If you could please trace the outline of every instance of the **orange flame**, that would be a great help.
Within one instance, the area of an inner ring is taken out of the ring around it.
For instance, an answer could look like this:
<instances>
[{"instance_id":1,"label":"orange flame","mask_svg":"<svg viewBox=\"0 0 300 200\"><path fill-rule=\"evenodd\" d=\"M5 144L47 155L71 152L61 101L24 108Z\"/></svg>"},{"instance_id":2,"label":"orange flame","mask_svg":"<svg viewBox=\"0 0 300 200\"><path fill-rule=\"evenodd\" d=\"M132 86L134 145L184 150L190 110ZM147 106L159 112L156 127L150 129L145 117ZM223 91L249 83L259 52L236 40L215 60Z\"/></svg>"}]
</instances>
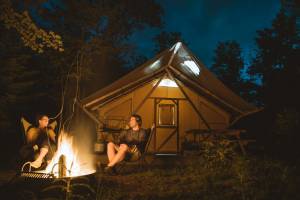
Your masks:
<instances>
[{"instance_id":1,"label":"orange flame","mask_svg":"<svg viewBox=\"0 0 300 200\"><path fill-rule=\"evenodd\" d=\"M73 143L73 137L64 132L63 132L59 135L58 142L58 147L52 159L45 169L46 173L52 173L55 175L54 176L58 177L58 171L59 167L58 164L60 156L63 155L66 157L65 167L67 172L66 176L69 177L79 176L89 174L94 172L95 170L90 167L92 165L81 164L78 155L78 149L75 149Z\"/></svg>"}]
</instances>

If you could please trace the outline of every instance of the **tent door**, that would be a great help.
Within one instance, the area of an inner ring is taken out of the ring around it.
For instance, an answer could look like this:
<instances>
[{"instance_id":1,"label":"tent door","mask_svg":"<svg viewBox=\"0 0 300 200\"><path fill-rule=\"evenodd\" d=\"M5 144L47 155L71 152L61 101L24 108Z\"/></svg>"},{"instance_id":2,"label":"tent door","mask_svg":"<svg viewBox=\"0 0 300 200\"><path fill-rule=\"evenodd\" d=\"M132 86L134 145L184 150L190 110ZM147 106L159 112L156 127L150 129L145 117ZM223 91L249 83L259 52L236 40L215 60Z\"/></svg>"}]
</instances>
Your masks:
<instances>
[{"instance_id":1,"label":"tent door","mask_svg":"<svg viewBox=\"0 0 300 200\"><path fill-rule=\"evenodd\" d=\"M178 126L179 122L179 99L163 98L154 98L154 113L155 131L153 141L153 149L156 154L163 153L179 153L179 130Z\"/></svg>"}]
</instances>

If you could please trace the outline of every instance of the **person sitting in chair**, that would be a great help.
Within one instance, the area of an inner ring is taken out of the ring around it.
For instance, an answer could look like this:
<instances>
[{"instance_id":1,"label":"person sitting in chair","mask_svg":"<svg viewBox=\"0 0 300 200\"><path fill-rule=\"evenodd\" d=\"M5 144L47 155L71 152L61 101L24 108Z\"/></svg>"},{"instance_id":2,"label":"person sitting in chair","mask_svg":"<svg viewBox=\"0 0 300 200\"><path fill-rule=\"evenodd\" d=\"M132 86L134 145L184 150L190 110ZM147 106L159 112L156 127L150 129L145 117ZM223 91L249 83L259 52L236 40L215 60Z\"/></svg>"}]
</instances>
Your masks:
<instances>
[{"instance_id":1,"label":"person sitting in chair","mask_svg":"<svg viewBox=\"0 0 300 200\"><path fill-rule=\"evenodd\" d=\"M115 170L114 166L118 163L125 159L128 155L129 156L131 160L137 160L141 155L141 148L146 139L146 133L145 129L141 128L142 122L142 118L138 115L134 114L130 116L129 125L130 129L122 131L119 136L119 140L118 144L117 144L113 142L109 142L107 145L107 151L108 161L109 161L105 169L106 172L115 171Z\"/></svg>"},{"instance_id":2,"label":"person sitting in chair","mask_svg":"<svg viewBox=\"0 0 300 200\"><path fill-rule=\"evenodd\" d=\"M26 147L27 149L31 149L30 154L36 154L33 152L38 152L34 159L36 159L34 161L30 163L31 166L35 168L40 168L45 158L48 162L48 160L50 160L53 155L55 151L55 133L53 129L49 126L48 127L49 120L48 116L44 114L41 115L37 115L36 122L37 120L37 127L31 127L28 131L26 135L26 140L27 142ZM30 155L31 159L35 156Z\"/></svg>"}]
</instances>

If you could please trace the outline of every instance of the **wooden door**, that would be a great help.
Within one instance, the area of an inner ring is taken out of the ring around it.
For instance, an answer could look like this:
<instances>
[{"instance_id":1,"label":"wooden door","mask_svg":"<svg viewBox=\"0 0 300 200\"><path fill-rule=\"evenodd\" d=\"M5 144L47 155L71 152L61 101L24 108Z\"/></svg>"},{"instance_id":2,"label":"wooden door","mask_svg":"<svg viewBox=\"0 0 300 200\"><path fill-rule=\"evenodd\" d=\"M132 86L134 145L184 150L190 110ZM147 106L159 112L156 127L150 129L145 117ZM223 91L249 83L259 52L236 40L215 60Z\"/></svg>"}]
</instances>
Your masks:
<instances>
[{"instance_id":1,"label":"wooden door","mask_svg":"<svg viewBox=\"0 0 300 200\"><path fill-rule=\"evenodd\" d=\"M179 100L175 99L167 98L154 98L154 113L155 131L153 140L153 149L156 154L161 153L179 153L179 127L178 129L179 121Z\"/></svg>"}]
</instances>

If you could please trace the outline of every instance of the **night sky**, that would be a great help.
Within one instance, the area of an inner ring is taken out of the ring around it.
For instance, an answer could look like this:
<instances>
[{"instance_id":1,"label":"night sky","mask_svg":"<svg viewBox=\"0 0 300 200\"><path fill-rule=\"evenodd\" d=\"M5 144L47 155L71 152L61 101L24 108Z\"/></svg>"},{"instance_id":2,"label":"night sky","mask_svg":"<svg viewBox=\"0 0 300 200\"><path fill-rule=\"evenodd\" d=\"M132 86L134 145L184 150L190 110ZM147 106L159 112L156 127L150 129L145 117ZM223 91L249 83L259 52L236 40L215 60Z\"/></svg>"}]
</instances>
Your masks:
<instances>
[{"instance_id":1,"label":"night sky","mask_svg":"<svg viewBox=\"0 0 300 200\"><path fill-rule=\"evenodd\" d=\"M270 27L272 21L280 9L280 0L207 0L165 0L159 1L163 7L165 12L163 19L164 21L164 31L171 32L180 32L184 40L188 43L188 47L192 50L197 57L205 63L208 67L212 64L213 52L216 47L218 41L235 40L240 43L243 50L243 54L246 62L248 62L255 51L255 41L256 31L265 28ZM132 41L134 41L138 47L139 51L146 52L148 58L154 56L153 48L154 50L153 37L158 33L158 29L149 28L136 33L132 37Z\"/></svg>"}]
</instances>

